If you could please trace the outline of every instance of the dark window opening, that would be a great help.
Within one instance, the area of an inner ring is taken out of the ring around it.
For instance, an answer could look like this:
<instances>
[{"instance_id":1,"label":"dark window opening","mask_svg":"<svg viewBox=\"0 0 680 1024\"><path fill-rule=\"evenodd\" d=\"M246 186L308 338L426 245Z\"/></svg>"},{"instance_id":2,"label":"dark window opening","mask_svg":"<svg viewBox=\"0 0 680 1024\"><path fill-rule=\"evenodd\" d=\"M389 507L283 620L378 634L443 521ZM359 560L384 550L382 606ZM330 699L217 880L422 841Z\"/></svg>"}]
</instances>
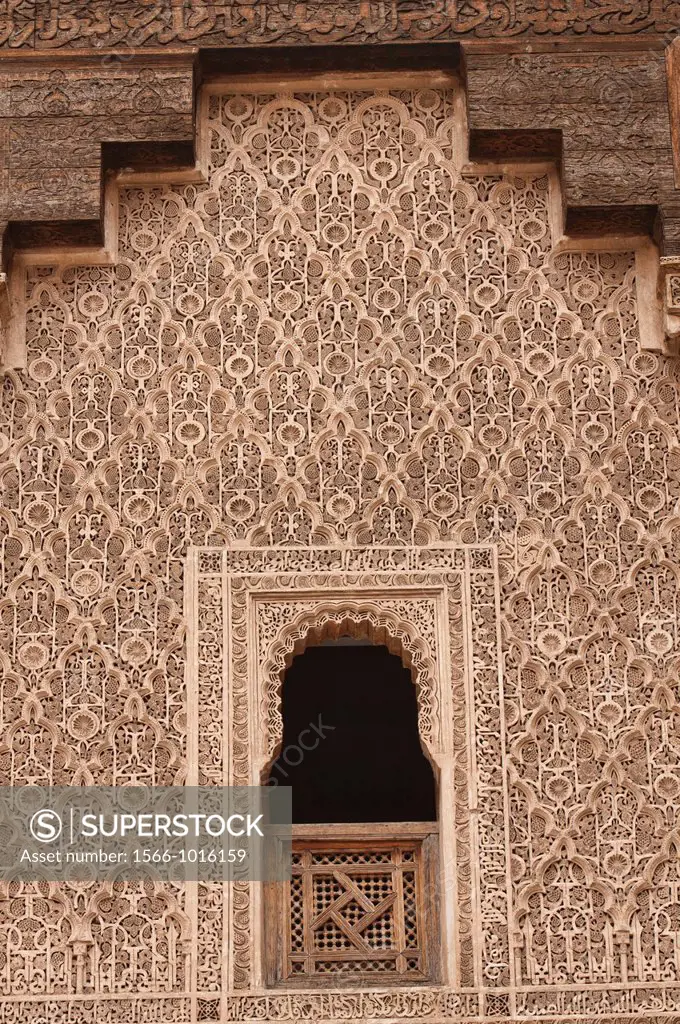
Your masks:
<instances>
[{"instance_id":1,"label":"dark window opening","mask_svg":"<svg viewBox=\"0 0 680 1024\"><path fill-rule=\"evenodd\" d=\"M384 646L337 642L330 645L312 646L296 657L284 676L282 696L284 726L282 748L269 773L269 784L292 786L293 824L420 821L436 821L435 775L419 741L416 691L408 668Z\"/></svg>"}]
</instances>

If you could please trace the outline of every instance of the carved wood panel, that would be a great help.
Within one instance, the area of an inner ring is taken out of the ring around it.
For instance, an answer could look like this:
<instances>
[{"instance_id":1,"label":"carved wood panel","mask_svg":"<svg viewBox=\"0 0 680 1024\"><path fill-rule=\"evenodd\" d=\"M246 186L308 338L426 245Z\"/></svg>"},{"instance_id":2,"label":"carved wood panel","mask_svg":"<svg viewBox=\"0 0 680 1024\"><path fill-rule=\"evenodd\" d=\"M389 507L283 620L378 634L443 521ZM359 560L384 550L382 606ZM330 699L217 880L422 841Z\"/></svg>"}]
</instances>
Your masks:
<instances>
[{"instance_id":1,"label":"carved wood panel","mask_svg":"<svg viewBox=\"0 0 680 1024\"><path fill-rule=\"evenodd\" d=\"M405 6L395 3L349 1L340 11L314 1L300 4L268 3L254 8L220 0L194 0L190 3L172 5L167 1L128 3L113 11L104 0L91 0L86 6L76 0L14 0L7 8L1 27L0 46L37 49L84 48L95 50L117 46L156 47L170 44L174 47L223 46L264 42L279 44L384 41L414 39L525 36L536 37L591 34L598 38L610 36L660 35L671 32L680 22L677 0L636 0L623 8L618 3L547 6L536 0L504 0L494 6L451 4L443 0L417 0Z\"/></svg>"},{"instance_id":2,"label":"carved wood panel","mask_svg":"<svg viewBox=\"0 0 680 1024\"><path fill-rule=\"evenodd\" d=\"M265 897L265 967L270 985L324 988L341 984L357 987L414 983L440 980L438 869L439 837L436 822L418 826L411 822L355 827L332 825L294 828L291 882L271 886Z\"/></svg>"}]
</instances>

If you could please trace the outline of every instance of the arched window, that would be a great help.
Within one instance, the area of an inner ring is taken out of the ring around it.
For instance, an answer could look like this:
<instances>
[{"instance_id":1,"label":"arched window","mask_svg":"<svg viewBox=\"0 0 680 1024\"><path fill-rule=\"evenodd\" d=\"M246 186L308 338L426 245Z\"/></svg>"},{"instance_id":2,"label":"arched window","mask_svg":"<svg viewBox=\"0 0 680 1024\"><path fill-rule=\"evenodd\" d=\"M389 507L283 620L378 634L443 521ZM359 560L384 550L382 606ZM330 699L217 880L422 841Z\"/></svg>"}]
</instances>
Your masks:
<instances>
[{"instance_id":1,"label":"arched window","mask_svg":"<svg viewBox=\"0 0 680 1024\"><path fill-rule=\"evenodd\" d=\"M293 787L293 823L329 823L431 821L436 819L435 783L433 770L422 749L419 738L416 694L409 669L383 645L358 644L348 637L349 643L330 641L308 648L294 659L283 680L282 698L284 725L282 748L269 773L270 782Z\"/></svg>"},{"instance_id":2,"label":"arched window","mask_svg":"<svg viewBox=\"0 0 680 1024\"><path fill-rule=\"evenodd\" d=\"M333 979L348 984L414 983L437 980L436 935L438 829L435 773L419 742L417 693L408 667L384 646L345 635L310 646L295 658L284 675L282 689L283 744L263 781L270 785L291 785L293 793L293 872L290 884L271 886L267 902L267 968L269 984L312 985Z\"/></svg>"}]
</instances>

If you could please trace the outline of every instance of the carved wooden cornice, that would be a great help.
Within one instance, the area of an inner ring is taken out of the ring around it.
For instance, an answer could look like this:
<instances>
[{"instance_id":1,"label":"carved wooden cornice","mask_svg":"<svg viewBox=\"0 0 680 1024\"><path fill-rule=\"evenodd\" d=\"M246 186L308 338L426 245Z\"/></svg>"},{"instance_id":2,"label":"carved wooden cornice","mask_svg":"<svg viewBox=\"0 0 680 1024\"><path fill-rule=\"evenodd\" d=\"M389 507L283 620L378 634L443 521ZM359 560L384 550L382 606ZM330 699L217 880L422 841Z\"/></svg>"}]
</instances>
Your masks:
<instances>
[{"instance_id":1,"label":"carved wooden cornice","mask_svg":"<svg viewBox=\"0 0 680 1024\"><path fill-rule=\"evenodd\" d=\"M3 265L8 272L14 249L101 247L106 171L129 167L185 170L194 162L194 113L197 87L216 74L268 70L361 70L371 67L460 69L467 83L471 158L478 160L554 159L561 168L567 234L653 235L664 258L664 274L680 269L680 203L669 113L680 105L676 33L680 31L680 1L660 0L623 4L599 0L547 4L545 0L463 4L448 0L364 0L347 3L224 3L202 0L118 3L76 0L8 0L0 17L0 225L4 232Z\"/></svg>"},{"instance_id":2,"label":"carved wooden cornice","mask_svg":"<svg viewBox=\"0 0 680 1024\"><path fill-rule=\"evenodd\" d=\"M350 0L335 5L318 1L291 3L210 0L113 2L109 0L8 0L0 25L0 41L5 47L49 50L127 45L153 47L172 45L178 47L348 42L352 43L433 40L451 41L468 38L534 40L549 37L648 38L674 31L680 23L680 4L675 0L636 0L623 4L614 0L571 0L562 3L543 0L509 0L491 3L481 0L464 3L459 0Z\"/></svg>"}]
</instances>

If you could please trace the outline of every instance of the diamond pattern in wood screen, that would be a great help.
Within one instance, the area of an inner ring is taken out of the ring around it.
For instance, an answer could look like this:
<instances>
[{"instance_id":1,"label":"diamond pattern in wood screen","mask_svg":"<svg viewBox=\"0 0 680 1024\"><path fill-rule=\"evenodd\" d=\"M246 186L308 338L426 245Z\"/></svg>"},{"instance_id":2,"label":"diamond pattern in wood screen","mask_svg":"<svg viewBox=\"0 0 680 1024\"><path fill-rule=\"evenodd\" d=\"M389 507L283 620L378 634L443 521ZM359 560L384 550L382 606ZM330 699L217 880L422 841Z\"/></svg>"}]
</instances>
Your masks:
<instances>
[{"instance_id":1,"label":"diamond pattern in wood screen","mask_svg":"<svg viewBox=\"0 0 680 1024\"><path fill-rule=\"evenodd\" d=\"M384 982L416 982L431 979L435 970L433 951L436 946L433 917L436 889L432 868L436 837L422 839L407 835L391 841L370 836L371 825L364 826L362 839L335 838L338 826L316 827L316 834L327 828L326 839L298 840L294 843L292 879L282 892L274 893L269 911L271 928L286 932L283 945L270 947L280 950L279 963L273 965L272 978L292 983L354 982L379 978ZM392 831L398 836L399 826Z\"/></svg>"}]
</instances>

